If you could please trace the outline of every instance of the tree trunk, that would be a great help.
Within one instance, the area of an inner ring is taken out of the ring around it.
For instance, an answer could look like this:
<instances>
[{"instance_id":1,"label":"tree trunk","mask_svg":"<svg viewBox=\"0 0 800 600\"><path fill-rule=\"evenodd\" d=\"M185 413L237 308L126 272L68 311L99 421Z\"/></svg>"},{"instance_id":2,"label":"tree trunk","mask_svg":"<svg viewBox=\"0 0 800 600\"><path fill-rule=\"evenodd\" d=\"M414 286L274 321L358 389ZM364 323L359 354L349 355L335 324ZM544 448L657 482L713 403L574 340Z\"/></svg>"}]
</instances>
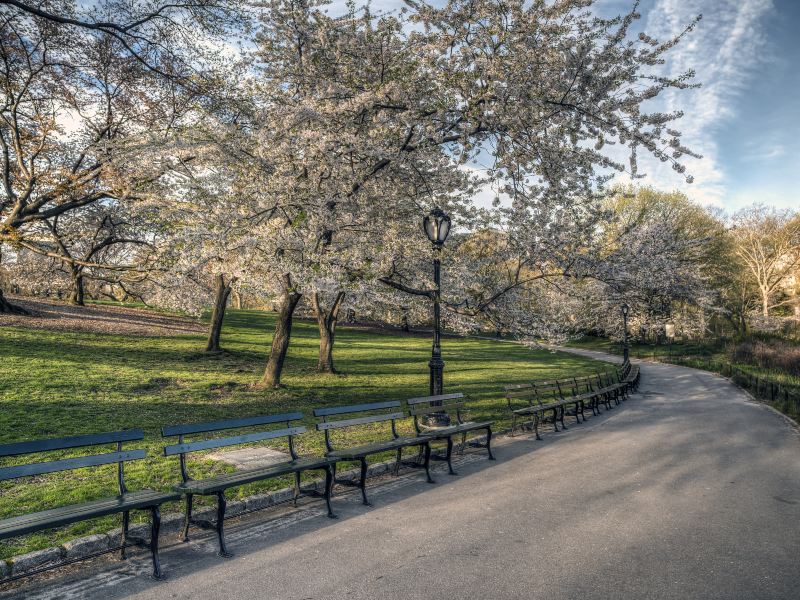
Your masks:
<instances>
[{"instance_id":1,"label":"tree trunk","mask_svg":"<svg viewBox=\"0 0 800 600\"><path fill-rule=\"evenodd\" d=\"M765 291L762 291L762 313L764 318L768 318L769 314L769 293Z\"/></svg>"},{"instance_id":2,"label":"tree trunk","mask_svg":"<svg viewBox=\"0 0 800 600\"><path fill-rule=\"evenodd\" d=\"M72 284L73 288L70 296L69 303L78 306L85 306L84 291L84 278L82 274L82 270L72 270Z\"/></svg>"},{"instance_id":3,"label":"tree trunk","mask_svg":"<svg viewBox=\"0 0 800 600\"><path fill-rule=\"evenodd\" d=\"M284 291L278 313L273 337L271 350L264 373L259 383L259 387L268 388L280 387L280 382L283 366L290 342L293 314L302 296L292 288L290 275L286 274L284 278Z\"/></svg>"},{"instance_id":4,"label":"tree trunk","mask_svg":"<svg viewBox=\"0 0 800 600\"><path fill-rule=\"evenodd\" d=\"M205 351L208 352L217 352L221 351L219 342L228 299L232 289L232 284L236 281L235 277L230 279L226 285L224 275L218 274L215 278L214 294L215 298L210 324L209 334Z\"/></svg>"},{"instance_id":5,"label":"tree trunk","mask_svg":"<svg viewBox=\"0 0 800 600\"><path fill-rule=\"evenodd\" d=\"M4 296L1 288L0 290L0 314L11 314L26 315L30 314L28 311L22 308L7 301Z\"/></svg>"},{"instance_id":6,"label":"tree trunk","mask_svg":"<svg viewBox=\"0 0 800 600\"><path fill-rule=\"evenodd\" d=\"M234 308L240 311L243 307L243 298L242 293L235 290L232 290L232 296L233 300L232 300Z\"/></svg>"},{"instance_id":7,"label":"tree trunk","mask_svg":"<svg viewBox=\"0 0 800 600\"><path fill-rule=\"evenodd\" d=\"M336 373L333 361L333 351L335 331L338 320L338 315L346 293L340 290L337 294L330 310L328 312L324 307L319 293L315 292L312 298L313 306L318 323L320 338L319 356L318 361L317 371L321 373L328 373L332 374Z\"/></svg>"}]
</instances>

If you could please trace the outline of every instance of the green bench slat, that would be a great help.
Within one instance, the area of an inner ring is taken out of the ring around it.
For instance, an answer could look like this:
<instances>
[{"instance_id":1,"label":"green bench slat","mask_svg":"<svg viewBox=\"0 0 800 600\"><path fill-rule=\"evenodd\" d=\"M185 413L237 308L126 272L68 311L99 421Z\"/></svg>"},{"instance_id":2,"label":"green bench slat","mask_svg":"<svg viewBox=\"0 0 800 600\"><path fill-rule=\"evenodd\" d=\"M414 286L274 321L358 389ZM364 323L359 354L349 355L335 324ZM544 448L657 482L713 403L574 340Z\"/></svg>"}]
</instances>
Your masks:
<instances>
[{"instance_id":1,"label":"green bench slat","mask_svg":"<svg viewBox=\"0 0 800 600\"><path fill-rule=\"evenodd\" d=\"M143 431L136 429L85 435L27 441L0 445L0 457L35 453L47 451L60 450L80 447L101 445L121 442L141 440L145 437Z\"/></svg>"},{"instance_id":2,"label":"green bench slat","mask_svg":"<svg viewBox=\"0 0 800 600\"><path fill-rule=\"evenodd\" d=\"M379 442L343 449L328 452L326 455L332 458L358 458L383 451L391 450L403 447L420 445L425 443L424 438L407 438L401 437L396 439Z\"/></svg>"},{"instance_id":3,"label":"green bench slat","mask_svg":"<svg viewBox=\"0 0 800 600\"><path fill-rule=\"evenodd\" d=\"M420 435L420 437L427 437L431 439L435 439L449 437L455 434L465 432L486 428L491 426L494 422L467 422L457 425L436 429L423 431Z\"/></svg>"},{"instance_id":4,"label":"green bench slat","mask_svg":"<svg viewBox=\"0 0 800 600\"><path fill-rule=\"evenodd\" d=\"M143 449L102 454L45 462L36 463L0 468L0 481L36 475L114 463L122 461L138 460L146 457L146 450Z\"/></svg>"},{"instance_id":5,"label":"green bench slat","mask_svg":"<svg viewBox=\"0 0 800 600\"><path fill-rule=\"evenodd\" d=\"M289 461L266 467L240 471L200 480L191 480L176 487L176 491L183 493L206 494L263 480L308 469L324 468L333 461L325 457L304 457L293 461Z\"/></svg>"},{"instance_id":6,"label":"green bench slat","mask_svg":"<svg viewBox=\"0 0 800 600\"><path fill-rule=\"evenodd\" d=\"M427 402L429 403L438 402L440 403L449 400L460 399L464 398L464 394L460 392L457 393L445 394L433 396L428 396L412 398L407 400L407 405L412 405Z\"/></svg>"},{"instance_id":7,"label":"green bench slat","mask_svg":"<svg viewBox=\"0 0 800 600\"><path fill-rule=\"evenodd\" d=\"M186 424L181 424L163 427L162 430L162 436L167 437L231 429L299 420L303 418L303 412L286 413L243 418L200 423Z\"/></svg>"},{"instance_id":8,"label":"green bench slat","mask_svg":"<svg viewBox=\"0 0 800 600\"><path fill-rule=\"evenodd\" d=\"M343 428L352 426L386 421L403 418L405 415L401 412L392 413L368 416L357 418L328 422L323 422L316 425L317 430L320 431Z\"/></svg>"},{"instance_id":9,"label":"green bench slat","mask_svg":"<svg viewBox=\"0 0 800 600\"><path fill-rule=\"evenodd\" d=\"M140 490L115 497L102 499L80 504L69 505L57 508L10 518L0 521L0 539L18 536L75 522L141 508L146 508L166 502L180 499L180 494L176 492L160 492L152 490Z\"/></svg>"},{"instance_id":10,"label":"green bench slat","mask_svg":"<svg viewBox=\"0 0 800 600\"><path fill-rule=\"evenodd\" d=\"M318 417L369 411L390 408L400 408L400 401L383 401L385 402L370 403L355 405L351 405L323 408L317 408L313 410L313 416Z\"/></svg>"},{"instance_id":11,"label":"green bench slat","mask_svg":"<svg viewBox=\"0 0 800 600\"><path fill-rule=\"evenodd\" d=\"M306 428L302 426L299 427L287 428L282 429L221 438L213 438L194 442L190 442L166 446L164 449L164 455L167 456L202 450L224 447L265 440L292 435L297 435L306 432Z\"/></svg>"}]
</instances>

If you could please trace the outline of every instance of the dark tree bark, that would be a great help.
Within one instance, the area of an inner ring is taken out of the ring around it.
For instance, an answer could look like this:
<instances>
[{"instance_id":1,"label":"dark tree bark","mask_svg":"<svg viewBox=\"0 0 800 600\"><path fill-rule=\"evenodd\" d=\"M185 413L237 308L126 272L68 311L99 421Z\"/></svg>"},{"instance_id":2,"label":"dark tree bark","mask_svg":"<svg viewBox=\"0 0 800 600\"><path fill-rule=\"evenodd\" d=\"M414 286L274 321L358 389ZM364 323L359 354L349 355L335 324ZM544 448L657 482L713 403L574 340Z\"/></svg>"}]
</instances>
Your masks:
<instances>
[{"instance_id":1,"label":"dark tree bark","mask_svg":"<svg viewBox=\"0 0 800 600\"><path fill-rule=\"evenodd\" d=\"M410 327L408 317L408 307L402 307L401 326L401 330L404 332L410 332Z\"/></svg>"},{"instance_id":2,"label":"dark tree bark","mask_svg":"<svg viewBox=\"0 0 800 600\"><path fill-rule=\"evenodd\" d=\"M205 352L218 352L222 350L219 342L228 299L231 293L233 284L237 278L231 278L226 284L224 275L218 274L215 278L214 296L215 298L210 323L209 335Z\"/></svg>"},{"instance_id":3,"label":"dark tree bark","mask_svg":"<svg viewBox=\"0 0 800 600\"><path fill-rule=\"evenodd\" d=\"M26 315L30 314L28 311L22 308L7 301L4 296L1 288L0 290L0 314L11 314Z\"/></svg>"},{"instance_id":4,"label":"dark tree bark","mask_svg":"<svg viewBox=\"0 0 800 600\"><path fill-rule=\"evenodd\" d=\"M284 292L282 296L275 327L272 343L271 350L264 373L259 383L259 387L266 388L280 387L280 382L283 366L290 342L293 314L302 296L293 288L290 275L286 274L284 278Z\"/></svg>"},{"instance_id":5,"label":"dark tree bark","mask_svg":"<svg viewBox=\"0 0 800 600\"><path fill-rule=\"evenodd\" d=\"M85 306L84 279L82 272L82 269L73 269L71 274L72 278L72 285L73 287L69 301L71 305L81 306Z\"/></svg>"},{"instance_id":6,"label":"dark tree bark","mask_svg":"<svg viewBox=\"0 0 800 600\"><path fill-rule=\"evenodd\" d=\"M342 291L337 293L330 310L326 309L319 293L315 292L312 298L313 307L318 324L320 336L320 342L318 363L317 370L321 373L336 373L333 360L333 350L335 333L339 312L346 293Z\"/></svg>"}]
</instances>

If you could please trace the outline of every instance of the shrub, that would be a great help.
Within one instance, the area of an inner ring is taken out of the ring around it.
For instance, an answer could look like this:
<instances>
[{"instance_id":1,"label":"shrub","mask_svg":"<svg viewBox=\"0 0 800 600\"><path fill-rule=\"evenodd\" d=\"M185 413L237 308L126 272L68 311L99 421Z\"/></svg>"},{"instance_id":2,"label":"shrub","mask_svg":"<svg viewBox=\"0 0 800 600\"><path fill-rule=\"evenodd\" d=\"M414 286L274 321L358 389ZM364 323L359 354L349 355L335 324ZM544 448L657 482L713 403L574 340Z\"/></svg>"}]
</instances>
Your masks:
<instances>
[{"instance_id":1,"label":"shrub","mask_svg":"<svg viewBox=\"0 0 800 600\"><path fill-rule=\"evenodd\" d=\"M757 366L764 369L777 370L795 376L800 376L800 347L783 341L775 341L749 340L738 343L733 349L732 357L735 362Z\"/></svg>"}]
</instances>

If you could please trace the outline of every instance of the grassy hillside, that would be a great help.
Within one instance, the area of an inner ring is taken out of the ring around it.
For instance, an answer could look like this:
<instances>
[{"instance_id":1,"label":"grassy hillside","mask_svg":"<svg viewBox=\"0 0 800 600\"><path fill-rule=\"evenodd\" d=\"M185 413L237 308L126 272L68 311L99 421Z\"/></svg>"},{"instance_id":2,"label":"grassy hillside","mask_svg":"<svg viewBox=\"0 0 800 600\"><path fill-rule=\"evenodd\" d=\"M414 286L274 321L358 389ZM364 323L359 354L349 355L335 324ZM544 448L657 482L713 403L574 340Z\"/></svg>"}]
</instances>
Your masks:
<instances>
[{"instance_id":1,"label":"grassy hillside","mask_svg":"<svg viewBox=\"0 0 800 600\"><path fill-rule=\"evenodd\" d=\"M54 332L8 327L0 329L0 443L132 428L144 428L149 458L130 465L127 471L130 488L168 489L179 480L177 459L161 457L160 427L167 424L213 420L298 409L310 415L311 407L413 397L427 393L429 338L341 327L337 337L335 359L341 375L316 374L317 325L301 321L296 322L283 381L286 389L265 391L251 388L263 369L274 323L270 314L254 311L230 311L221 340L227 352L219 355L205 355L203 335L141 337L100 334ZM508 422L502 398L502 384L578 374L603 368L598 363L572 355L531 350L514 344L483 340L446 338L443 343L446 391L463 391L470 396L472 419L497 419L499 428ZM82 471L60 474L0 485L0 518L114 493L114 466ZM0 558L53 544L78 535L107 530L118 524L113 517L9 542L0 542ZM315 432L299 438L301 453L322 453L322 437ZM231 467L201 458L192 464L196 476L224 471ZM231 497L248 495L256 489L284 487L286 480L231 491ZM378 427L367 435L381 435Z\"/></svg>"}]
</instances>

